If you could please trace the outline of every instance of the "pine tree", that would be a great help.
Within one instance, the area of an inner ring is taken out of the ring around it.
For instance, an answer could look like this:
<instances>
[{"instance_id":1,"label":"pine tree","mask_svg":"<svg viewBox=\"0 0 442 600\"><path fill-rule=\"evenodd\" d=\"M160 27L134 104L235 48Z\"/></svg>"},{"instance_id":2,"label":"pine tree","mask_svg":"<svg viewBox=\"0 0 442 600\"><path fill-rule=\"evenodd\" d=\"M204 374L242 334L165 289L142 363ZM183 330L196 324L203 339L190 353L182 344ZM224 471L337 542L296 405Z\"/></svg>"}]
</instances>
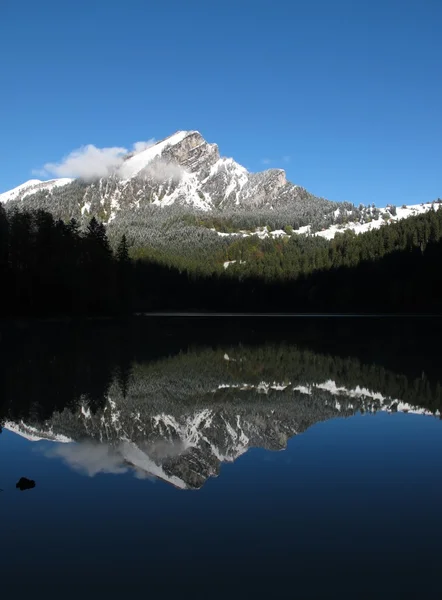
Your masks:
<instances>
[{"instance_id":1,"label":"pine tree","mask_svg":"<svg viewBox=\"0 0 442 600\"><path fill-rule=\"evenodd\" d=\"M117 261L121 264L126 264L130 262L130 261L127 242L126 236L127 235L123 234L117 248L117 254L116 252Z\"/></svg>"},{"instance_id":2,"label":"pine tree","mask_svg":"<svg viewBox=\"0 0 442 600\"><path fill-rule=\"evenodd\" d=\"M105 226L97 220L94 216L90 222L87 228L87 238L91 241L103 252L103 256L106 255L110 257L112 253L108 239Z\"/></svg>"}]
</instances>

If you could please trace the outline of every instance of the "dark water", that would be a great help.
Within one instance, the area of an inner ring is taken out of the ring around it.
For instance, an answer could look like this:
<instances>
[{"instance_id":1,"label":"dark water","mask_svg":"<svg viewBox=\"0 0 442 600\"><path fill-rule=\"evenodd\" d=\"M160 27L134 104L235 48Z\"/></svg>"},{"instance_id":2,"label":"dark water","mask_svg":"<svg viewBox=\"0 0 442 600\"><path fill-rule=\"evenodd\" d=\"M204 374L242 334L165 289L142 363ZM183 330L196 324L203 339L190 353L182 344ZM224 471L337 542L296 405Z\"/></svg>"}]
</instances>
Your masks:
<instances>
[{"instance_id":1,"label":"dark water","mask_svg":"<svg viewBox=\"0 0 442 600\"><path fill-rule=\"evenodd\" d=\"M185 597L218 598L441 598L442 440L439 322L367 320L295 323L288 320L266 325L260 320L148 320L117 326L102 324L20 326L1 331L1 380L0 491L1 590L19 596L44 591L48 597L129 597L141 594L154 598ZM35 480L36 488L20 492L14 485L23 476Z\"/></svg>"}]
</instances>

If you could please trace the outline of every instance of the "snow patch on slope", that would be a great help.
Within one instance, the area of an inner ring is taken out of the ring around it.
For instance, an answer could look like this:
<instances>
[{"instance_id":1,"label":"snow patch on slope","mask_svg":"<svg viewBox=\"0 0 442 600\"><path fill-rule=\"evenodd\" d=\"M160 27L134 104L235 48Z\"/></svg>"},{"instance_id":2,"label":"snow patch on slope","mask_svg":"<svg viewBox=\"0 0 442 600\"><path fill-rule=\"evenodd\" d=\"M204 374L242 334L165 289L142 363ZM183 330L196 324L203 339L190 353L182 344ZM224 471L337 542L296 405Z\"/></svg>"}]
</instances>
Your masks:
<instances>
[{"instance_id":1,"label":"snow patch on slope","mask_svg":"<svg viewBox=\"0 0 442 600\"><path fill-rule=\"evenodd\" d=\"M410 217L425 213L432 209L439 210L442 204L438 203L430 202L423 204L411 205L396 209L396 215L392 215L387 209L379 209L381 212L378 218L371 221L363 223L357 222L349 222L345 224L335 224L321 231L311 233L311 225L303 226L293 231L293 235L312 235L322 237L328 240L332 240L337 234L341 234L349 230L358 235L376 229L380 228L388 223L396 222ZM270 231L265 227L259 227L252 231L240 230L236 232L222 232L218 231L214 228L209 229L221 237L244 237L256 236L261 239L274 238L289 238L290 234L281 229ZM335 212L335 218L339 213L339 208ZM387 215L388 219L383 218L383 215Z\"/></svg>"},{"instance_id":2,"label":"snow patch on slope","mask_svg":"<svg viewBox=\"0 0 442 600\"><path fill-rule=\"evenodd\" d=\"M350 389L343 386L338 386L334 380L327 380L325 382L308 386L297 386L292 389L298 391L304 394L311 395L313 389L320 389L328 392L334 396L342 396L361 399L370 399L379 403L381 411L390 411L393 404L398 412L404 412L429 416L439 416L439 410L434 413L426 409L409 404L398 399L383 396L381 393L359 386ZM336 405L337 411L341 409L340 403L336 400Z\"/></svg>"},{"instance_id":3,"label":"snow patch on slope","mask_svg":"<svg viewBox=\"0 0 442 600\"><path fill-rule=\"evenodd\" d=\"M437 203L426 203L419 205L411 205L396 209L396 215L391 215L388 211L388 209L381 209L381 214L378 219L366 223L350 222L344 225L333 225L323 231L316 232L314 235L322 237L329 240L333 239L337 233L342 233L346 230L352 231L356 234L360 234L374 229L378 229L386 224L387 221L382 217L382 214L388 214L388 222L394 222L428 212L434 206L435 210L439 209L441 205ZM302 233L298 230L293 233Z\"/></svg>"},{"instance_id":4,"label":"snow patch on slope","mask_svg":"<svg viewBox=\"0 0 442 600\"><path fill-rule=\"evenodd\" d=\"M424 408L417 407L397 399L384 396L380 393L363 387L347 388L343 386L338 386L334 380L328 380L324 382L307 385L296 385L291 390L307 395L312 395L314 390L324 390L334 396L344 396L348 398L353 398L376 401L379 405L379 410L384 411L391 411L393 404L396 411L431 416L439 416L439 410L434 413ZM279 391L283 391L287 389L291 383L282 383L261 381L258 385L244 383L242 384L219 384L217 389L212 392L224 389L237 389L241 391L246 391L255 389L258 393L269 394L270 390ZM336 401L335 407L339 412L341 408L339 401Z\"/></svg>"}]
</instances>

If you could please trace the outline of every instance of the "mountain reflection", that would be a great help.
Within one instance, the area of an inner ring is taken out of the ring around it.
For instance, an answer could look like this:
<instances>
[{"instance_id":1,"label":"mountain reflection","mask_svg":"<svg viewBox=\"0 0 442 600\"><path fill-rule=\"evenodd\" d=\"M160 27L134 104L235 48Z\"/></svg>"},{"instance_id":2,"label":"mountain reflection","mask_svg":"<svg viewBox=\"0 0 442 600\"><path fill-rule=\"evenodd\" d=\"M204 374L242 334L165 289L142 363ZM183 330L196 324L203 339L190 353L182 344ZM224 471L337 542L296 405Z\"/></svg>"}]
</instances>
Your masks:
<instances>
[{"instance_id":1,"label":"mountain reflection","mask_svg":"<svg viewBox=\"0 0 442 600\"><path fill-rule=\"evenodd\" d=\"M3 426L33 441L50 440L53 444L42 449L49 458L62 460L73 469L89 476L105 473L118 474L132 472L136 477L160 479L182 489L199 489L210 478L219 474L222 463L232 462L253 447L282 451L290 438L303 432L316 423L339 417L349 417L359 412L398 411L440 416L441 386L437 380L431 380L423 373L418 377L360 361L356 358L344 358L310 350L292 343L266 343L257 345L203 346L162 357L124 356L117 361L114 353L93 356L85 346L77 347L74 365L71 354L54 356L55 365L68 375L63 382L51 363L38 362L40 370L29 360L13 364L14 379L10 378L5 385L7 393L2 409ZM33 389L26 380L26 369L32 371Z\"/></svg>"}]
</instances>

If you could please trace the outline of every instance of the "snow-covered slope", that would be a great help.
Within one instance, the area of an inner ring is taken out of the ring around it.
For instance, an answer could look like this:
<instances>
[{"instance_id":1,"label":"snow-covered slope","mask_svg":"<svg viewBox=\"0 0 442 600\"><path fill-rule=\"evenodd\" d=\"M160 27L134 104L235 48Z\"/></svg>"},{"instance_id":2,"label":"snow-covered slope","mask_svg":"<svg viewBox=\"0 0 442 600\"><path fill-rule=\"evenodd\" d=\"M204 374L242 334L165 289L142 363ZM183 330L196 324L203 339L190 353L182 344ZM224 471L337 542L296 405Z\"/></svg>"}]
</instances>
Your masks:
<instances>
[{"instance_id":1,"label":"snow-covered slope","mask_svg":"<svg viewBox=\"0 0 442 600\"><path fill-rule=\"evenodd\" d=\"M360 234L374 229L378 229L387 222L394 222L414 216L425 213L432 209L439 210L442 204L435 202L429 202L427 203L404 206L396 209L395 214L393 214L387 209L381 209L377 218L373 218L371 221L363 223L359 222L349 222L344 225L333 225L325 229L314 234L328 239L333 239L337 233L341 233L346 230L350 230L357 234ZM309 228L306 231L308 232Z\"/></svg>"},{"instance_id":2,"label":"snow-covered slope","mask_svg":"<svg viewBox=\"0 0 442 600\"><path fill-rule=\"evenodd\" d=\"M218 236L231 238L256 236L261 239L278 237L287 238L293 235L312 235L322 237L329 240L333 239L338 234L347 231L351 231L358 235L375 229L379 229L386 224L396 222L414 216L425 213L433 209L438 211L441 207L442 203L436 202L429 202L420 204L404 206L396 209L395 214L391 213L389 208L382 209L378 209L378 213L365 222L360 220L353 221L337 224L333 224L318 231L312 231L312 227L309 225L298 228L289 233L280 229L270 230L266 227L259 227L251 231L241 230L237 232L228 233L216 231ZM225 262L225 269L229 265Z\"/></svg>"},{"instance_id":3,"label":"snow-covered slope","mask_svg":"<svg viewBox=\"0 0 442 600\"><path fill-rule=\"evenodd\" d=\"M0 202L5 203L14 200L22 200L27 197L40 191L50 191L63 186L67 185L74 180L70 178L61 178L59 179L54 179L47 181L43 181L35 179L26 182L9 191L0 194Z\"/></svg>"}]
</instances>

